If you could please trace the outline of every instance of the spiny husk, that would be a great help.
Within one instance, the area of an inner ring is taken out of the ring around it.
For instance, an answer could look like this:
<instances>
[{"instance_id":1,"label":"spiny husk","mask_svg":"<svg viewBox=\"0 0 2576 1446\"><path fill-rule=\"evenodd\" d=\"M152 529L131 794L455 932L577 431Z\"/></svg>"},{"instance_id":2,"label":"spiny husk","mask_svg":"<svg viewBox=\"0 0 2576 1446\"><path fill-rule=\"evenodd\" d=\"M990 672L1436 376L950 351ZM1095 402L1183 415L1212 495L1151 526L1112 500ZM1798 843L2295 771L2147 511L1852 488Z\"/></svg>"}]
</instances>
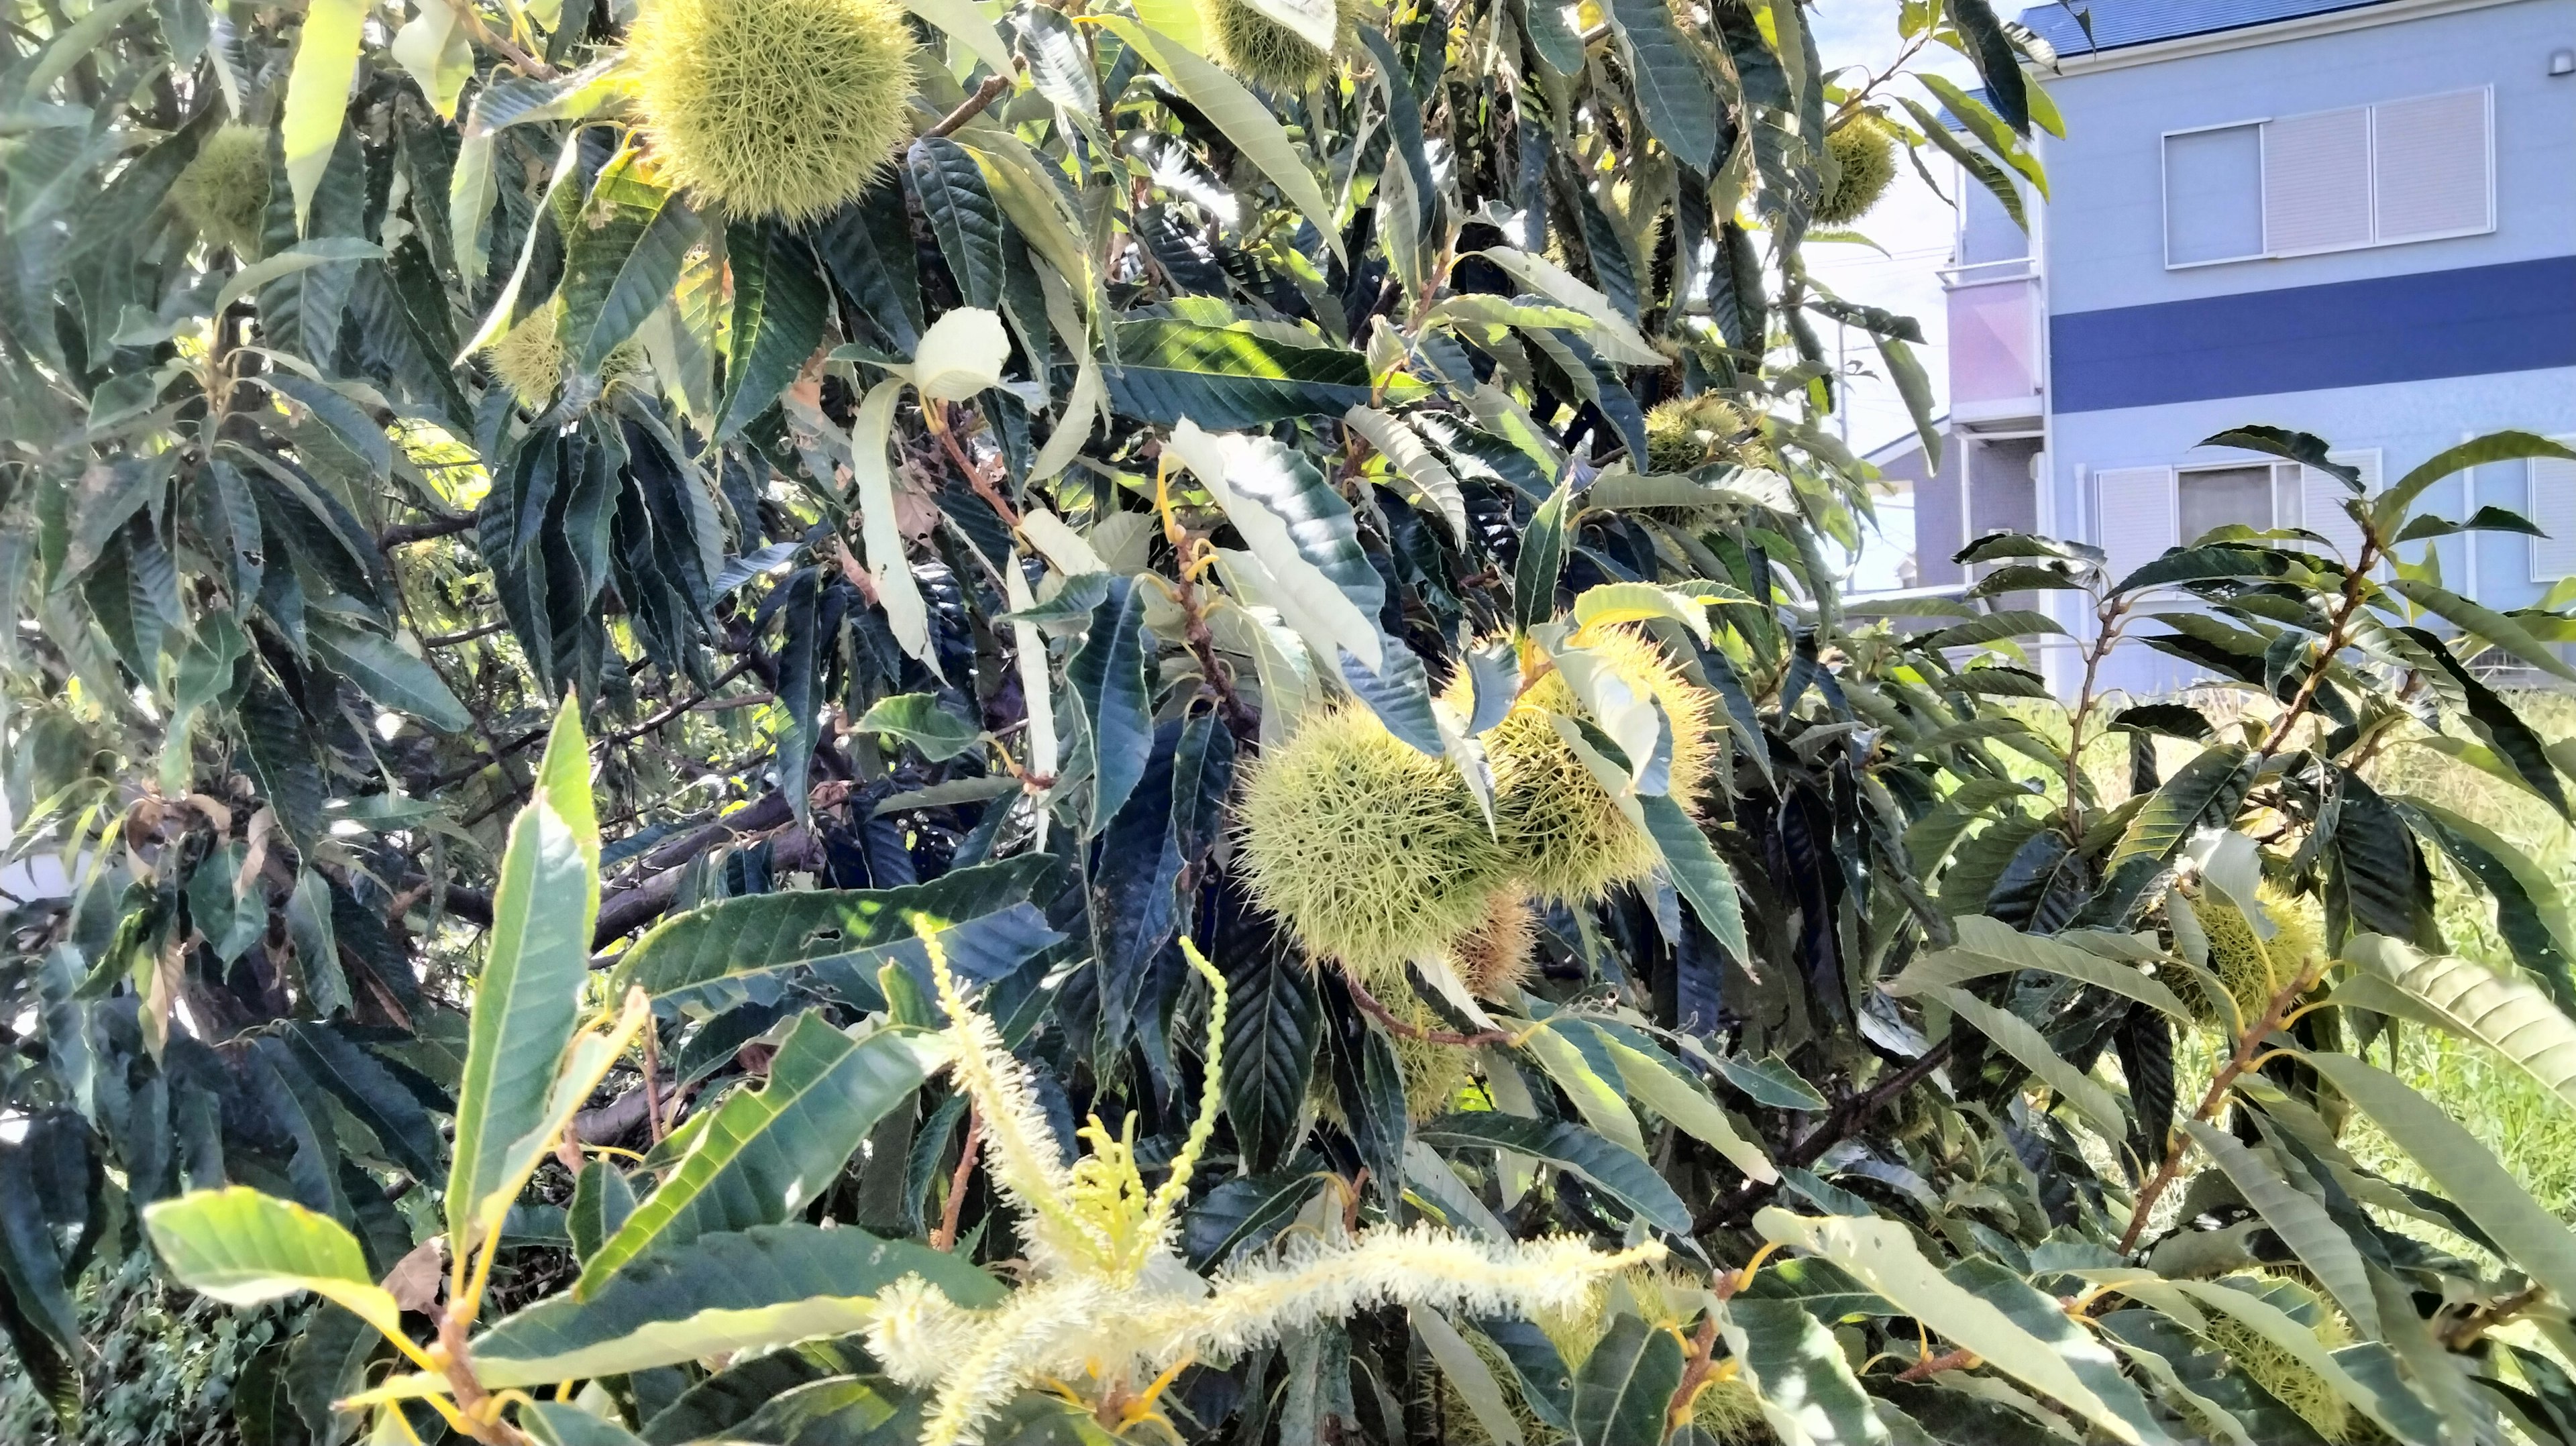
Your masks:
<instances>
[{"instance_id":1,"label":"spiny husk","mask_svg":"<svg viewBox=\"0 0 2576 1446\"><path fill-rule=\"evenodd\" d=\"M569 352L560 332L561 304L556 299L538 307L486 347L483 353L495 377L508 387L522 406L533 412L545 410L561 387L569 365ZM641 345L631 340L612 347L602 362L600 379L602 392L630 377L645 364Z\"/></svg>"},{"instance_id":2,"label":"spiny husk","mask_svg":"<svg viewBox=\"0 0 2576 1446\"><path fill-rule=\"evenodd\" d=\"M1717 393L1701 393L1691 397L1667 400L1650 409L1646 416L1647 452L1645 470L1656 474L1689 473L1714 465L1776 467L1777 455L1759 432L1757 421L1741 407Z\"/></svg>"},{"instance_id":3,"label":"spiny husk","mask_svg":"<svg viewBox=\"0 0 2576 1446\"><path fill-rule=\"evenodd\" d=\"M533 411L543 410L561 384L567 353L560 334L558 308L550 302L523 316L514 326L486 346L483 353L495 377L506 386L523 406Z\"/></svg>"},{"instance_id":4,"label":"spiny husk","mask_svg":"<svg viewBox=\"0 0 2576 1446\"><path fill-rule=\"evenodd\" d=\"M1836 169L1832 180L1821 193L1811 215L1816 225L1845 226L1863 217L1884 196L1896 173L1896 139L1879 117L1863 111L1829 133L1826 141Z\"/></svg>"},{"instance_id":5,"label":"spiny husk","mask_svg":"<svg viewBox=\"0 0 2576 1446\"><path fill-rule=\"evenodd\" d=\"M665 179L739 217L809 221L862 194L909 132L917 40L895 0L648 0L628 34L625 52L653 156Z\"/></svg>"},{"instance_id":6,"label":"spiny husk","mask_svg":"<svg viewBox=\"0 0 2576 1446\"><path fill-rule=\"evenodd\" d=\"M2339 1390L2292 1354L2227 1314L2213 1308L2204 1312L2209 1327L2202 1333L2210 1344L2229 1355L2246 1377L2300 1417L2327 1443L2341 1443L2354 1439L2357 1427L2366 1426ZM2254 1272L2238 1277L2257 1283L2256 1294L2311 1329L2324 1349L2331 1351L2351 1342L2351 1329L2343 1317L2307 1286L2278 1274Z\"/></svg>"},{"instance_id":7,"label":"spiny husk","mask_svg":"<svg viewBox=\"0 0 2576 1446\"><path fill-rule=\"evenodd\" d=\"M1199 11L1214 58L1236 78L1275 92L1298 93L1324 78L1330 71L1333 55L1241 0L1199 0ZM1356 20L1351 0L1340 0L1336 7L1337 46L1350 40Z\"/></svg>"},{"instance_id":8,"label":"spiny husk","mask_svg":"<svg viewBox=\"0 0 2576 1446\"><path fill-rule=\"evenodd\" d=\"M1391 735L1365 708L1349 704L1318 713L1252 767L1239 810L1245 876L1255 902L1286 921L1308 953L1337 960L1380 997L1406 986L1406 964L1415 957L1440 952L1486 917L1487 899L1506 879L1506 860L1464 781L1447 761L1427 756Z\"/></svg>"},{"instance_id":9,"label":"spiny husk","mask_svg":"<svg viewBox=\"0 0 2576 1446\"><path fill-rule=\"evenodd\" d=\"M246 124L225 124L202 139L195 156L171 183L168 202L210 246L228 247L244 258L257 256L271 193L267 131Z\"/></svg>"},{"instance_id":10,"label":"spiny husk","mask_svg":"<svg viewBox=\"0 0 2576 1446\"><path fill-rule=\"evenodd\" d=\"M1561 672L1551 671L1523 693L1505 720L1482 737L1494 775L1496 830L1514 875L1536 899L1585 904L1650 875L1661 857L1651 837L1627 816L1552 724L1550 713L1578 715L1581 707ZM1686 808L1692 807L1706 786L1714 755L1711 726L1716 700L1684 677L1655 643L1633 628L1603 629L1587 641L1588 650L1602 657L1623 681L1654 698L1665 714L1673 735L1669 793Z\"/></svg>"},{"instance_id":11,"label":"spiny husk","mask_svg":"<svg viewBox=\"0 0 2576 1446\"><path fill-rule=\"evenodd\" d=\"M1504 999L1519 988L1530 975L1533 959L1537 919L1526 892L1516 887L1496 891L1487 902L1483 919L1451 946L1449 958L1453 968L1472 994L1481 998Z\"/></svg>"}]
</instances>

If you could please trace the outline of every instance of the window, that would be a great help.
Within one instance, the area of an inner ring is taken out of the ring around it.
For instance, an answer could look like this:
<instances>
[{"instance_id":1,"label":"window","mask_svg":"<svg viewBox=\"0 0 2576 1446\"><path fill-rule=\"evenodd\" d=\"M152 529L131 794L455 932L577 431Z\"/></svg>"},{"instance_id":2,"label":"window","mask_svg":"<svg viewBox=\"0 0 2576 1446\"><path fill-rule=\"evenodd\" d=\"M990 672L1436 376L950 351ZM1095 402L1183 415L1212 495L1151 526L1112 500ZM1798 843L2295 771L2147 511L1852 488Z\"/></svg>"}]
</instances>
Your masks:
<instances>
[{"instance_id":1,"label":"window","mask_svg":"<svg viewBox=\"0 0 2576 1446\"><path fill-rule=\"evenodd\" d=\"M2178 473L2178 535L2183 544L2190 544L2216 528L2235 524L2262 531L2274 526L2274 469L2267 465L2186 470Z\"/></svg>"},{"instance_id":2,"label":"window","mask_svg":"<svg viewBox=\"0 0 2576 1446\"><path fill-rule=\"evenodd\" d=\"M2561 458L2540 457L2528 459L2528 517L2546 536L2531 539L2532 581L2551 582L2576 574L2576 462ZM2576 438L2558 438L2562 442L2576 445Z\"/></svg>"},{"instance_id":3,"label":"window","mask_svg":"<svg viewBox=\"0 0 2576 1446\"><path fill-rule=\"evenodd\" d=\"M2166 138L2166 238L2168 265L2183 265L2259 257L2264 253L2262 126L2242 125L2173 135Z\"/></svg>"},{"instance_id":4,"label":"window","mask_svg":"<svg viewBox=\"0 0 2576 1446\"><path fill-rule=\"evenodd\" d=\"M2164 137L2165 239L2168 268L2333 251L2492 231L2491 93L2484 88L2169 134Z\"/></svg>"}]
</instances>

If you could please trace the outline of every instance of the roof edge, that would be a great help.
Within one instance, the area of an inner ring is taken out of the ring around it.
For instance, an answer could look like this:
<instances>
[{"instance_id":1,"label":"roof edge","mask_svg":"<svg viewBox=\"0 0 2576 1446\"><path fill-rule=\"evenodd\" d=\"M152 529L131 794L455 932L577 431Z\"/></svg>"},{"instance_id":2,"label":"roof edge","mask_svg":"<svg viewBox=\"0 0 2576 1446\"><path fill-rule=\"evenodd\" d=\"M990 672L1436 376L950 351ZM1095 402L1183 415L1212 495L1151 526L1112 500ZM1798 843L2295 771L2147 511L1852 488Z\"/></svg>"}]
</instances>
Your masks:
<instances>
[{"instance_id":1,"label":"roof edge","mask_svg":"<svg viewBox=\"0 0 2576 1446\"><path fill-rule=\"evenodd\" d=\"M2516 3L2521 0L2375 0L2361 0L2358 4L2323 12L2090 51L2060 49L2057 73L2067 77L2280 43Z\"/></svg>"}]
</instances>

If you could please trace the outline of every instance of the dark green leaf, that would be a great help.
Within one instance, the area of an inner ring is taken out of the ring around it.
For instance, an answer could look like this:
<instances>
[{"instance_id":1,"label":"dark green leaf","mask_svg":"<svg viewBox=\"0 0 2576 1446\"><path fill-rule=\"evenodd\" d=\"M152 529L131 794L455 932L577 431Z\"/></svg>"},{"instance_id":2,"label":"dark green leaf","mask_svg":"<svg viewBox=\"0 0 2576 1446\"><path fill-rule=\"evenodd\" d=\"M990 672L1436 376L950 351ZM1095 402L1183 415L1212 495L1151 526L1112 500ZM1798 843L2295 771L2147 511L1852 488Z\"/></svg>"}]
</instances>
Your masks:
<instances>
[{"instance_id":1,"label":"dark green leaf","mask_svg":"<svg viewBox=\"0 0 2576 1446\"><path fill-rule=\"evenodd\" d=\"M905 156L905 173L965 304L993 311L1001 305L1005 276L1003 217L973 156L958 142L943 136L925 136L914 141Z\"/></svg>"},{"instance_id":2,"label":"dark green leaf","mask_svg":"<svg viewBox=\"0 0 2576 1446\"><path fill-rule=\"evenodd\" d=\"M1367 364L1359 353L1338 347L1291 345L1265 333L1167 320L1139 320L1117 324L1118 365L1104 369L1112 403L1119 413L1158 425L1174 425L1185 417L1214 432L1248 428L1304 416L1335 416L1371 400Z\"/></svg>"},{"instance_id":3,"label":"dark green leaf","mask_svg":"<svg viewBox=\"0 0 2576 1446\"><path fill-rule=\"evenodd\" d=\"M1633 1210L1655 1227L1685 1234L1690 1228L1691 1213L1667 1183L1642 1159L1597 1134L1573 1124L1548 1122L1495 1113L1454 1113L1416 1127L1414 1134L1427 1144L1454 1148L1489 1147L1516 1151L1568 1169Z\"/></svg>"},{"instance_id":4,"label":"dark green leaf","mask_svg":"<svg viewBox=\"0 0 2576 1446\"><path fill-rule=\"evenodd\" d=\"M1634 1314L1618 1315L1575 1377L1572 1400L1573 1438L1582 1446L1659 1446L1665 1434L1666 1412L1684 1369L1683 1349L1674 1334L1651 1325Z\"/></svg>"},{"instance_id":5,"label":"dark green leaf","mask_svg":"<svg viewBox=\"0 0 2576 1446\"><path fill-rule=\"evenodd\" d=\"M719 408L715 434L720 440L731 438L772 405L822 341L829 308L828 294L805 243L782 224L772 222L753 224L737 220L728 224L727 257L733 279L733 299L724 395Z\"/></svg>"}]
</instances>

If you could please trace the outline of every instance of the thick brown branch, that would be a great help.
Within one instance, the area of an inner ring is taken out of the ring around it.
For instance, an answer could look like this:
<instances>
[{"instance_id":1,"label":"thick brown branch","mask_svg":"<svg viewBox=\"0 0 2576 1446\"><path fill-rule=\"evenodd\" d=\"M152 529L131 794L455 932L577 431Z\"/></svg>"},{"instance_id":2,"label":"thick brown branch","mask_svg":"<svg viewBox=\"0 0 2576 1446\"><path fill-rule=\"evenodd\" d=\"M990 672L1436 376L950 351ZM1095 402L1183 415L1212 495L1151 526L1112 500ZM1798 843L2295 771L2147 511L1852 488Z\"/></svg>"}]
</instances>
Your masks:
<instances>
[{"instance_id":1,"label":"thick brown branch","mask_svg":"<svg viewBox=\"0 0 2576 1446\"><path fill-rule=\"evenodd\" d=\"M980 113L1011 88L1013 81L1009 76L995 75L989 77L959 105L923 134L932 137L945 137L951 135Z\"/></svg>"},{"instance_id":2,"label":"thick brown branch","mask_svg":"<svg viewBox=\"0 0 2576 1446\"><path fill-rule=\"evenodd\" d=\"M388 528L376 539L379 551L388 552L405 544L460 534L475 527L478 519L472 514L437 515L428 521L400 524Z\"/></svg>"}]
</instances>

